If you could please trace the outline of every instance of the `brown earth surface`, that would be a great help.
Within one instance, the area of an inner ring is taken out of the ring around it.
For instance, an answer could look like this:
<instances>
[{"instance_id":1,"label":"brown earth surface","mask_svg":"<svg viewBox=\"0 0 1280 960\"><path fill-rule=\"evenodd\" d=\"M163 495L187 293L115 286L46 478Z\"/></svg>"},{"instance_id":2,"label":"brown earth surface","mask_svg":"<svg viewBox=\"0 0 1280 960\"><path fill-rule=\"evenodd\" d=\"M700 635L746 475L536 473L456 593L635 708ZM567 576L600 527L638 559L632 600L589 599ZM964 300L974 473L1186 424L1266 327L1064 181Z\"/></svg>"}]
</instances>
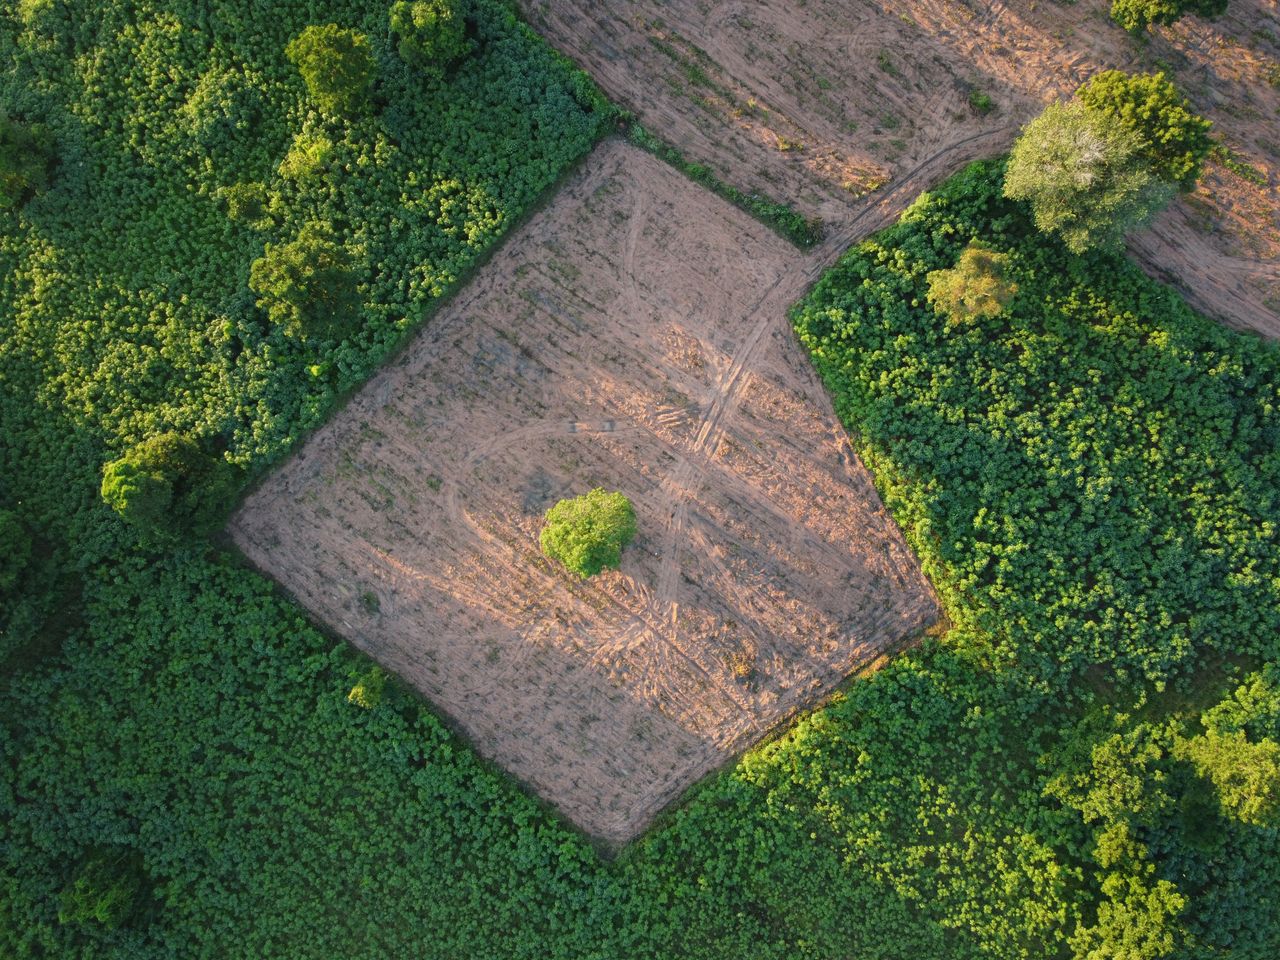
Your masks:
<instances>
[{"instance_id":1,"label":"brown earth surface","mask_svg":"<svg viewBox=\"0 0 1280 960\"><path fill-rule=\"evenodd\" d=\"M481 752L512 772L589 833L613 845L631 839L686 787L870 662L935 622L937 601L838 424L825 393L786 323L786 311L837 252L836 239L806 261L766 228L646 153L617 140L602 144L549 205L522 227L412 344L243 504L228 528L239 548L328 625L419 689L458 724ZM622 491L634 501L640 531L618 570L581 582L541 556L537 540L544 511L558 499L598 486Z\"/></svg>"},{"instance_id":2,"label":"brown earth surface","mask_svg":"<svg viewBox=\"0 0 1280 960\"><path fill-rule=\"evenodd\" d=\"M1257 181L1213 162L1200 188L1133 237L1132 252L1149 271L1181 289L1193 305L1233 326L1280 337L1280 17L1276 0L1232 0L1228 14L1213 22L1190 17L1138 44L1108 18L1109 0L990 2L947 0L613 0L519 0L530 23L591 73L608 93L657 135L738 188L758 191L828 223L834 249L890 222L910 200L968 160L1008 149L1021 124L1103 68L1169 72L1239 161L1252 167ZM987 93L997 108L982 117L969 104L971 92ZM892 203L884 200L884 184L896 187Z\"/></svg>"}]
</instances>

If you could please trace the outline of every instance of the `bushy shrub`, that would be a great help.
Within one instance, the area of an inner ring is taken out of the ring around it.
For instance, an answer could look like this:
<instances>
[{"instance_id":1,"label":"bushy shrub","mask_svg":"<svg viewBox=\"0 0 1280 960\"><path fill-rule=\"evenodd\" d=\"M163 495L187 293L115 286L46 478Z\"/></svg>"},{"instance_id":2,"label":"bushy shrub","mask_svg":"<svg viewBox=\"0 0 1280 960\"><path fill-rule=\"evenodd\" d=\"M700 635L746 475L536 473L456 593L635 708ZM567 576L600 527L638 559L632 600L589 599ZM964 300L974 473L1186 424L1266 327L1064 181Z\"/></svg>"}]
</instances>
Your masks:
<instances>
[{"instance_id":1,"label":"bushy shrub","mask_svg":"<svg viewBox=\"0 0 1280 960\"><path fill-rule=\"evenodd\" d=\"M440 75L451 65L471 52L473 45L466 35L465 9L459 0L398 0L391 5L389 13L390 29L398 39L397 50L406 63L423 72Z\"/></svg>"},{"instance_id":2,"label":"bushy shrub","mask_svg":"<svg viewBox=\"0 0 1280 960\"><path fill-rule=\"evenodd\" d=\"M1140 161L1141 146L1136 135L1126 128L1115 126L1077 100L1053 104L1023 129L1010 154L1004 187L1005 196L1030 202L1037 228L1060 236L1072 252L1119 250L1127 232L1149 221L1171 198L1173 191Z\"/></svg>"},{"instance_id":3,"label":"bushy shrub","mask_svg":"<svg viewBox=\"0 0 1280 960\"><path fill-rule=\"evenodd\" d=\"M356 289L356 260L323 224L309 223L303 227L296 239L287 243L267 244L263 255L250 266L249 288L258 295L258 305L267 311L271 320L284 326L294 336L339 339L353 331L358 323L360 303Z\"/></svg>"},{"instance_id":4,"label":"bushy shrub","mask_svg":"<svg viewBox=\"0 0 1280 960\"><path fill-rule=\"evenodd\" d=\"M236 183L224 189L223 196L227 204L228 216L233 220L251 225L262 224L268 220L267 204L268 196L264 185L257 182Z\"/></svg>"},{"instance_id":5,"label":"bushy shrub","mask_svg":"<svg viewBox=\"0 0 1280 960\"><path fill-rule=\"evenodd\" d=\"M540 543L545 554L582 578L594 576L606 568L617 568L621 561L621 551L634 537L637 531L635 513L631 503L623 494L596 488L583 495L559 501L548 510L540 537Z\"/></svg>"},{"instance_id":6,"label":"bushy shrub","mask_svg":"<svg viewBox=\"0 0 1280 960\"><path fill-rule=\"evenodd\" d=\"M1162 73L1132 75L1115 69L1098 73L1076 91L1076 97L1090 109L1102 116L1108 124L1119 125L1133 134L1137 141L1136 157L1158 178L1176 185L1184 192L1193 189L1200 176L1204 162L1215 144L1209 133L1211 122L1194 113L1189 102Z\"/></svg>"},{"instance_id":7,"label":"bushy shrub","mask_svg":"<svg viewBox=\"0 0 1280 960\"><path fill-rule=\"evenodd\" d=\"M983 91L975 89L970 92L968 99L970 107L977 113L984 116L991 113L995 108L995 103L989 94Z\"/></svg>"},{"instance_id":8,"label":"bushy shrub","mask_svg":"<svg viewBox=\"0 0 1280 960\"><path fill-rule=\"evenodd\" d=\"M334 114L350 113L363 103L373 79L376 65L368 39L362 33L330 23L309 26L286 46L285 52L288 58L298 67L312 99L323 112Z\"/></svg>"},{"instance_id":9,"label":"bushy shrub","mask_svg":"<svg viewBox=\"0 0 1280 960\"><path fill-rule=\"evenodd\" d=\"M315 131L306 131L295 137L288 152L277 168L279 176L292 180L301 180L315 175L324 171L330 163L335 153L334 142L325 134Z\"/></svg>"},{"instance_id":10,"label":"bushy shrub","mask_svg":"<svg viewBox=\"0 0 1280 960\"><path fill-rule=\"evenodd\" d=\"M386 684L386 674L380 667L374 666L359 676L349 692L347 698L348 702L365 709L372 709L378 706L382 701Z\"/></svg>"}]
</instances>

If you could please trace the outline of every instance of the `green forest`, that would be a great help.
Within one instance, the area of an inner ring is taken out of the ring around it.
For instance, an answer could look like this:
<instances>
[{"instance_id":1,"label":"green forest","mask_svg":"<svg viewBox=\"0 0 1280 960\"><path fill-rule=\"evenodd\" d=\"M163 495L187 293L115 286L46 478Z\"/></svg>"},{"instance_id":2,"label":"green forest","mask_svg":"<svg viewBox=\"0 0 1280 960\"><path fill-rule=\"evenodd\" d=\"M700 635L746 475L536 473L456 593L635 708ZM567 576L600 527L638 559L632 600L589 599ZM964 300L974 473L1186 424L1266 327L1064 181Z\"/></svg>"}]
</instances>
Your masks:
<instances>
[{"instance_id":1,"label":"green forest","mask_svg":"<svg viewBox=\"0 0 1280 960\"><path fill-rule=\"evenodd\" d=\"M552 52L499 0L473 0L432 44L422 40L419 4L20 1L0 12L2 146L22 156L0 207L0 880L0 956L19 958L303 957L750 958L1271 959L1279 954L1280 854L1280 350L1199 315L1115 252L1074 253L1036 228L1029 205L1003 197L1004 160L976 164L916 201L899 223L850 251L791 314L857 448L943 600L948 625L707 782L641 839L609 858L453 736L418 696L387 680L208 536L229 504L363 381L619 118L586 76ZM967 319L940 310L948 273L971 261L999 265L999 288Z\"/></svg>"}]
</instances>

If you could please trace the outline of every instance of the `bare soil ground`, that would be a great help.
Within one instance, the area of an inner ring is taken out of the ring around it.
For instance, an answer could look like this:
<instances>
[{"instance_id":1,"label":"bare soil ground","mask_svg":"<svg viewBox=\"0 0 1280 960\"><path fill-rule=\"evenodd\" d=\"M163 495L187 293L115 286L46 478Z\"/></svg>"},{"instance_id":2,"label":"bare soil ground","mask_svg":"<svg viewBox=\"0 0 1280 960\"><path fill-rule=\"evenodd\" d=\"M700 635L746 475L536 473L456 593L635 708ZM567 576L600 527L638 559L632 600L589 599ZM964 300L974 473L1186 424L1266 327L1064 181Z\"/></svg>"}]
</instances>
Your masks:
<instances>
[{"instance_id":1,"label":"bare soil ground","mask_svg":"<svg viewBox=\"0 0 1280 960\"><path fill-rule=\"evenodd\" d=\"M1276 0L1232 0L1229 13L1213 23L1190 17L1138 44L1108 18L1109 0L986 2L979 0L646 0L519 0L529 22L594 75L608 93L660 136L740 189L754 189L828 222L835 250L890 222L912 198L972 158L1007 150L1022 123L1101 69L1166 70L1207 117L1235 156L1257 172L1253 180L1215 162L1197 193L1182 200L1133 240L1133 252L1150 271L1180 288L1197 308L1237 327L1280 337L1280 18ZM983 117L969 103L972 92L990 95L996 109ZM885 184L898 187L890 204L882 196Z\"/></svg>"},{"instance_id":2,"label":"bare soil ground","mask_svg":"<svg viewBox=\"0 0 1280 960\"><path fill-rule=\"evenodd\" d=\"M602 145L548 207L524 226L396 362L383 370L236 513L229 530L241 549L321 619L423 692L462 727L480 751L514 773L588 832L615 845L631 838L692 782L937 618L936 600L829 407L828 399L786 323L786 310L827 263L822 255L807 260L755 221L641 150L613 140ZM621 490L635 503L640 531L618 571L580 582L541 556L537 540L543 512L558 499L597 486Z\"/></svg>"}]
</instances>

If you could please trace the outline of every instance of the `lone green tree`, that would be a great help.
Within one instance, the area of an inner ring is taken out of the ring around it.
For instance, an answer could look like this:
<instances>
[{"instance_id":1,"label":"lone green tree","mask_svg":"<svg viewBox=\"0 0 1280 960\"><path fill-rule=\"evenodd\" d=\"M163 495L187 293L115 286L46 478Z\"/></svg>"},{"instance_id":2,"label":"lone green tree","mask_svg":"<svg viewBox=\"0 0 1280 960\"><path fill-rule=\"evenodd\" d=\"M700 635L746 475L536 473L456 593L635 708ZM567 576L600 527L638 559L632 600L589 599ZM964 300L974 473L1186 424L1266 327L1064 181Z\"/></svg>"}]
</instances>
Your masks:
<instances>
[{"instance_id":1,"label":"lone green tree","mask_svg":"<svg viewBox=\"0 0 1280 960\"><path fill-rule=\"evenodd\" d=\"M44 189L48 182L48 173L52 160L52 137L43 125L26 123L12 119L0 112L0 209L18 206L35 193Z\"/></svg>"},{"instance_id":2,"label":"lone green tree","mask_svg":"<svg viewBox=\"0 0 1280 960\"><path fill-rule=\"evenodd\" d=\"M1203 164L1215 144L1209 133L1212 123L1194 112L1189 102L1162 72L1151 74L1129 74L1116 69L1098 73L1076 91L1076 97L1107 123L1117 125L1130 132L1136 140L1135 159L1145 164L1156 177L1175 185L1183 192L1192 190L1201 175Z\"/></svg>"},{"instance_id":3,"label":"lone green tree","mask_svg":"<svg viewBox=\"0 0 1280 960\"><path fill-rule=\"evenodd\" d=\"M1168 25L1175 22L1188 12L1207 18L1218 16L1226 10L1229 0L1111 0L1111 18L1126 30L1135 33L1143 31L1151 24Z\"/></svg>"},{"instance_id":4,"label":"lone green tree","mask_svg":"<svg viewBox=\"0 0 1280 960\"><path fill-rule=\"evenodd\" d=\"M1156 176L1141 160L1138 136L1126 128L1108 124L1104 118L1077 99L1049 105L1041 115L1027 125L1013 147L1006 170L1004 192L1008 198L1029 201L1036 225L1044 232L1058 234L1072 252L1119 249L1127 232L1149 221L1173 196L1174 188Z\"/></svg>"},{"instance_id":5,"label":"lone green tree","mask_svg":"<svg viewBox=\"0 0 1280 960\"><path fill-rule=\"evenodd\" d=\"M286 46L286 57L298 67L312 99L322 111L332 114L350 113L364 101L374 75L375 63L368 39L360 32L330 24L309 26Z\"/></svg>"},{"instance_id":6,"label":"lone green tree","mask_svg":"<svg viewBox=\"0 0 1280 960\"><path fill-rule=\"evenodd\" d=\"M219 516L232 491L231 477L194 439L175 432L166 432L151 437L129 449L124 455L104 465L101 491L102 499L127 522L138 529L144 540L154 543L169 542L188 532L201 532Z\"/></svg>"},{"instance_id":7,"label":"lone green tree","mask_svg":"<svg viewBox=\"0 0 1280 960\"><path fill-rule=\"evenodd\" d=\"M993 317L1002 313L1017 293L1018 285L1006 278L1008 254L997 252L978 242L971 242L961 253L954 267L930 272L926 279L928 287L927 300L954 323L961 323L985 317Z\"/></svg>"},{"instance_id":8,"label":"lone green tree","mask_svg":"<svg viewBox=\"0 0 1280 960\"><path fill-rule=\"evenodd\" d=\"M340 338L353 328L358 317L359 300L356 289L356 261L344 246L336 241L325 226L315 222L304 225L296 239L287 243L267 244L263 255L250 266L249 288L258 295L257 304L267 311L272 321L282 324L290 335L306 338L310 336Z\"/></svg>"},{"instance_id":9,"label":"lone green tree","mask_svg":"<svg viewBox=\"0 0 1280 960\"><path fill-rule=\"evenodd\" d=\"M631 502L622 494L597 488L580 496L559 501L548 510L540 537L541 546L545 554L582 578L594 576L605 568L617 568L621 560L621 551L634 537L637 531L635 514Z\"/></svg>"},{"instance_id":10,"label":"lone green tree","mask_svg":"<svg viewBox=\"0 0 1280 960\"><path fill-rule=\"evenodd\" d=\"M474 44L467 38L464 9L456 0L399 0L391 5L389 14L390 28L398 38L397 51L406 63L422 72L440 76L446 68L468 54Z\"/></svg>"}]
</instances>

